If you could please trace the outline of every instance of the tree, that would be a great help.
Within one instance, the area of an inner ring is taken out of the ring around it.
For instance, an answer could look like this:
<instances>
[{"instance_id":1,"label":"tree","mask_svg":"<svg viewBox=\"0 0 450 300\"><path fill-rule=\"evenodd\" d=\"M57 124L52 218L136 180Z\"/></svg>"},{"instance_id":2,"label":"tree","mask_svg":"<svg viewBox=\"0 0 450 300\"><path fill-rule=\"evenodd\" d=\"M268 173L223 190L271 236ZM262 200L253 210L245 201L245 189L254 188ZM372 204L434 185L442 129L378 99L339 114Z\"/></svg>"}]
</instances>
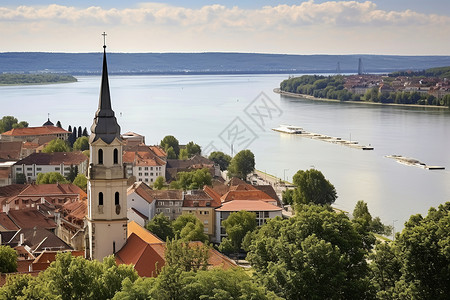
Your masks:
<instances>
[{"instance_id":1,"label":"tree","mask_svg":"<svg viewBox=\"0 0 450 300\"><path fill-rule=\"evenodd\" d=\"M209 156L209 159L213 161L215 163L219 165L221 171L223 171L227 170L232 158L228 155L224 153L219 151L214 151L216 152L212 152Z\"/></svg>"},{"instance_id":2,"label":"tree","mask_svg":"<svg viewBox=\"0 0 450 300\"><path fill-rule=\"evenodd\" d=\"M150 220L146 225L146 229L158 236L158 237L164 241L169 240L174 238L174 234L172 226L170 221L168 217L167 217L162 213L160 213Z\"/></svg>"},{"instance_id":3,"label":"tree","mask_svg":"<svg viewBox=\"0 0 450 300\"><path fill-rule=\"evenodd\" d=\"M283 205L292 205L293 203L293 198L294 190L290 189L285 189L287 190L282 191L282 201Z\"/></svg>"},{"instance_id":4,"label":"tree","mask_svg":"<svg viewBox=\"0 0 450 300\"><path fill-rule=\"evenodd\" d=\"M24 121L18 122L17 118L16 118L12 116L5 116L1 119L0 120L0 133L2 133L10 130L14 128L21 128L28 127L28 123Z\"/></svg>"},{"instance_id":5,"label":"tree","mask_svg":"<svg viewBox=\"0 0 450 300\"><path fill-rule=\"evenodd\" d=\"M242 247L242 242L246 234L253 231L257 227L256 218L256 214L252 212L244 211L240 211L231 213L228 218L221 222L223 227L224 227L227 234L227 237L223 239L222 243L220 244L219 249L224 252L229 253L235 253L239 251Z\"/></svg>"},{"instance_id":6,"label":"tree","mask_svg":"<svg viewBox=\"0 0 450 300\"><path fill-rule=\"evenodd\" d=\"M180 151L178 159L181 160L187 160L189 157L187 149L180 149Z\"/></svg>"},{"instance_id":7,"label":"tree","mask_svg":"<svg viewBox=\"0 0 450 300\"><path fill-rule=\"evenodd\" d=\"M366 260L366 256L369 250L363 242L362 237L355 229L352 223L345 214L334 212L330 206L303 205L294 217L288 219L276 218L270 220L259 228L253 236L247 257L261 283L279 296L289 299L374 299L374 290L368 278L369 270Z\"/></svg>"},{"instance_id":8,"label":"tree","mask_svg":"<svg viewBox=\"0 0 450 300\"><path fill-rule=\"evenodd\" d=\"M174 267L185 272L201 270L206 270L208 265L209 253L209 247L201 243L191 243L180 240L174 239L166 242L165 261L166 265L170 267Z\"/></svg>"},{"instance_id":9,"label":"tree","mask_svg":"<svg viewBox=\"0 0 450 300\"><path fill-rule=\"evenodd\" d=\"M248 174L254 171L255 165L255 161L254 154L249 150L242 150L233 157L228 168L228 177L237 177L243 180L246 180Z\"/></svg>"},{"instance_id":10,"label":"tree","mask_svg":"<svg viewBox=\"0 0 450 300\"><path fill-rule=\"evenodd\" d=\"M41 151L45 153L62 152L69 152L70 150L70 149L67 143L64 141L60 139L56 138L48 143L44 148L44 149Z\"/></svg>"},{"instance_id":11,"label":"tree","mask_svg":"<svg viewBox=\"0 0 450 300\"><path fill-rule=\"evenodd\" d=\"M62 128L61 122L58 120L56 124L56 127Z\"/></svg>"},{"instance_id":12,"label":"tree","mask_svg":"<svg viewBox=\"0 0 450 300\"><path fill-rule=\"evenodd\" d=\"M208 236L204 232L204 226L202 222L198 218L193 215L189 214L181 214L177 219L173 221L172 225L174 234L176 238L186 242L191 241L195 241L208 242L209 240Z\"/></svg>"},{"instance_id":13,"label":"tree","mask_svg":"<svg viewBox=\"0 0 450 300\"><path fill-rule=\"evenodd\" d=\"M89 135L86 126L83 130L82 135L83 136L89 137Z\"/></svg>"},{"instance_id":14,"label":"tree","mask_svg":"<svg viewBox=\"0 0 450 300\"><path fill-rule=\"evenodd\" d=\"M163 138L163 140L161 140L160 145L166 152L166 154L168 150L171 146L175 154L175 158L178 157L180 149L178 140L173 136L172 135L168 135Z\"/></svg>"},{"instance_id":15,"label":"tree","mask_svg":"<svg viewBox=\"0 0 450 300\"><path fill-rule=\"evenodd\" d=\"M293 197L293 201L296 205L303 204L313 203L314 204L333 204L337 197L336 191L334 187L324 176L319 170L311 169L306 171L300 170L293 176L293 182L296 187L294 191Z\"/></svg>"},{"instance_id":16,"label":"tree","mask_svg":"<svg viewBox=\"0 0 450 300\"><path fill-rule=\"evenodd\" d=\"M74 166L72 165L71 164L69 173L66 177L66 178L69 182L73 182L78 174L78 166Z\"/></svg>"},{"instance_id":17,"label":"tree","mask_svg":"<svg viewBox=\"0 0 450 300\"><path fill-rule=\"evenodd\" d=\"M353 221L357 223L361 226L367 231L379 234L390 235L392 230L392 226L387 226L382 223L379 217L372 218L367 205L368 204L361 200L356 203L353 213Z\"/></svg>"},{"instance_id":18,"label":"tree","mask_svg":"<svg viewBox=\"0 0 450 300\"><path fill-rule=\"evenodd\" d=\"M77 138L78 138L82 137L82 127L80 126L78 127L78 131Z\"/></svg>"},{"instance_id":19,"label":"tree","mask_svg":"<svg viewBox=\"0 0 450 300\"><path fill-rule=\"evenodd\" d=\"M17 253L15 250L8 246L4 246L0 245L0 273L7 273L16 272L17 268Z\"/></svg>"},{"instance_id":20,"label":"tree","mask_svg":"<svg viewBox=\"0 0 450 300\"><path fill-rule=\"evenodd\" d=\"M81 173L79 173L75 178L73 181L73 184L77 186L83 190L86 191L87 189L87 179L85 175Z\"/></svg>"},{"instance_id":21,"label":"tree","mask_svg":"<svg viewBox=\"0 0 450 300\"><path fill-rule=\"evenodd\" d=\"M197 144L196 144L192 141L186 145L186 149L188 154L188 157L192 157L196 155L201 155L201 147Z\"/></svg>"},{"instance_id":22,"label":"tree","mask_svg":"<svg viewBox=\"0 0 450 300\"><path fill-rule=\"evenodd\" d=\"M176 159L177 157L177 155L173 148L174 147L170 147L166 149L165 148L166 155L167 153L167 158L170 159Z\"/></svg>"},{"instance_id":23,"label":"tree","mask_svg":"<svg viewBox=\"0 0 450 300\"><path fill-rule=\"evenodd\" d=\"M73 150L80 151L89 150L89 138L85 136L81 136L83 137L79 137L74 143L73 146Z\"/></svg>"},{"instance_id":24,"label":"tree","mask_svg":"<svg viewBox=\"0 0 450 300\"><path fill-rule=\"evenodd\" d=\"M70 132L72 132L72 128L71 125L69 125L68 130Z\"/></svg>"},{"instance_id":25,"label":"tree","mask_svg":"<svg viewBox=\"0 0 450 300\"><path fill-rule=\"evenodd\" d=\"M163 188L165 180L163 176L158 176L155 180L153 184L153 189L160 190Z\"/></svg>"},{"instance_id":26,"label":"tree","mask_svg":"<svg viewBox=\"0 0 450 300\"><path fill-rule=\"evenodd\" d=\"M57 172L49 172L47 173L39 173L37 177L36 182L38 184L47 184L64 183L68 183L68 182L64 176Z\"/></svg>"},{"instance_id":27,"label":"tree","mask_svg":"<svg viewBox=\"0 0 450 300\"><path fill-rule=\"evenodd\" d=\"M17 173L16 176L16 184L25 184L26 182L26 177L24 173Z\"/></svg>"},{"instance_id":28,"label":"tree","mask_svg":"<svg viewBox=\"0 0 450 300\"><path fill-rule=\"evenodd\" d=\"M0 289L0 299L23 299L24 294L23 291L29 286L30 282L34 280L32 276L28 274L19 274L6 277L6 283Z\"/></svg>"}]
</instances>

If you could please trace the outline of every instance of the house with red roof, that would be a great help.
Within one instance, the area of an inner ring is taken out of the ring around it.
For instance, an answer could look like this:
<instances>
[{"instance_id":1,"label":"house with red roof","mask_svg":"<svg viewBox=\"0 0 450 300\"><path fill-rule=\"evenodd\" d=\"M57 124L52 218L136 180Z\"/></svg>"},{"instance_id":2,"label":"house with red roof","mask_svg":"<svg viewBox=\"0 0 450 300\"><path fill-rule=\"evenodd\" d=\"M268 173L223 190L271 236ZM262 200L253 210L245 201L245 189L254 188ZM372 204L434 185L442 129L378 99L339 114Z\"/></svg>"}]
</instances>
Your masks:
<instances>
[{"instance_id":1,"label":"house with red roof","mask_svg":"<svg viewBox=\"0 0 450 300\"><path fill-rule=\"evenodd\" d=\"M12 174L13 178L16 178L17 174L21 173L25 174L28 183L30 183L36 180L39 173L57 172L64 176L68 176L72 169L77 169L79 173L86 174L89 158L80 151L73 152L65 152L43 153L33 153L27 157L15 163L13 167Z\"/></svg>"},{"instance_id":2,"label":"house with red roof","mask_svg":"<svg viewBox=\"0 0 450 300\"><path fill-rule=\"evenodd\" d=\"M115 255L117 264L132 264L139 275L143 277L156 277L165 264L165 254L166 248L165 243L161 241L151 233L142 227L139 230L136 223L134 223L132 228L128 226L129 235L126 244ZM209 267L221 267L225 269L238 266L232 260L212 248L209 251L209 256L208 263ZM200 242L190 242L189 247L197 247L204 244Z\"/></svg>"},{"instance_id":3,"label":"house with red roof","mask_svg":"<svg viewBox=\"0 0 450 300\"><path fill-rule=\"evenodd\" d=\"M44 125L46 126L34 127L18 128L14 128L4 133L0 134L0 139L3 141L14 141L31 142L37 138L44 137L50 137L53 139L58 138L63 140L67 140L71 132L68 131L62 128L57 127L52 125Z\"/></svg>"},{"instance_id":4,"label":"house with red roof","mask_svg":"<svg viewBox=\"0 0 450 300\"><path fill-rule=\"evenodd\" d=\"M152 190L148 185L143 182L136 182L130 186L127 190L127 205L128 209L127 216L129 221L133 221L143 226L151 219L155 216L156 210L156 202L152 196Z\"/></svg>"},{"instance_id":5,"label":"house with red roof","mask_svg":"<svg viewBox=\"0 0 450 300\"><path fill-rule=\"evenodd\" d=\"M144 182L149 185L153 184L157 177L161 176L165 178L166 166L166 161L161 157L156 154L149 146L142 145L131 148L129 148L123 152L123 162L125 166L126 170L127 178L134 176L137 182Z\"/></svg>"}]
</instances>

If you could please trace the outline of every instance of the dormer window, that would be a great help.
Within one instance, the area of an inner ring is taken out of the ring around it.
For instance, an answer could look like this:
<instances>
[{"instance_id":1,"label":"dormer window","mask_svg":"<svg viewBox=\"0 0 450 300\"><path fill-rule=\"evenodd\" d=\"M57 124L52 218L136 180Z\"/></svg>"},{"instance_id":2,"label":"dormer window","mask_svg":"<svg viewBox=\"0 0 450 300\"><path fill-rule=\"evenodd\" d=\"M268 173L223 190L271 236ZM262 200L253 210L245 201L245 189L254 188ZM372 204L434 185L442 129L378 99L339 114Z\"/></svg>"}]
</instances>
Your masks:
<instances>
[{"instance_id":1,"label":"dormer window","mask_svg":"<svg viewBox=\"0 0 450 300\"><path fill-rule=\"evenodd\" d=\"M118 150L116 147L113 152L113 162L114 164L118 164L119 163L118 154Z\"/></svg>"},{"instance_id":2,"label":"dormer window","mask_svg":"<svg viewBox=\"0 0 450 300\"><path fill-rule=\"evenodd\" d=\"M104 150L100 149L98 151L98 164L103 164L103 151Z\"/></svg>"}]
</instances>

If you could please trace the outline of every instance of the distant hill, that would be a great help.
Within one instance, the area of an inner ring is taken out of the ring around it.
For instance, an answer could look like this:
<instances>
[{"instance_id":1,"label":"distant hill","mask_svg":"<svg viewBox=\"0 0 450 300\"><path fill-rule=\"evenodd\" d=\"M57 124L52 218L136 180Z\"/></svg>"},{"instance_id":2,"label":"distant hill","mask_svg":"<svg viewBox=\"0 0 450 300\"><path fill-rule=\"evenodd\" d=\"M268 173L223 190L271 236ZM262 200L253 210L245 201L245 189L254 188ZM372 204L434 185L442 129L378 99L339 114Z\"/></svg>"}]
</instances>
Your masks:
<instances>
[{"instance_id":1,"label":"distant hill","mask_svg":"<svg viewBox=\"0 0 450 300\"><path fill-rule=\"evenodd\" d=\"M293 55L271 54L237 53L108 53L108 68L110 74L234 74L271 73L285 73L289 74L302 73L336 73L338 64L342 73L356 73L358 68L358 59L362 59L364 72L370 73L409 70L417 71L437 67L450 66L450 56L403 56L381 55ZM0 54L0 73L39 73L43 72L62 73L68 73L74 75L100 74L102 53L54 53L32 52L7 52Z\"/></svg>"}]
</instances>

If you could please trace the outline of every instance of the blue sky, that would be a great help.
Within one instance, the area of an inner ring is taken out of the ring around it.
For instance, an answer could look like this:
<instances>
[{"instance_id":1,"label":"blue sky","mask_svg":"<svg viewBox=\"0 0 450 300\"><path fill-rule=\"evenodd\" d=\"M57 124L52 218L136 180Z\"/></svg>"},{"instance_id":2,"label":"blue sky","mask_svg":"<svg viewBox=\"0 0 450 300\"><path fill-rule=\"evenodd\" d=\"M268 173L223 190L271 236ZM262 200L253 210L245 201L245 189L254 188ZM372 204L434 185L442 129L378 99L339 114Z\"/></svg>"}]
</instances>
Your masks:
<instances>
[{"instance_id":1,"label":"blue sky","mask_svg":"<svg viewBox=\"0 0 450 300\"><path fill-rule=\"evenodd\" d=\"M239 1L209 1L205 0L189 1L174 0L170 1L90 1L86 0L68 1L30 0L19 1L0 0L0 52L15 51L90 52L101 50L101 32L107 31L109 51L118 52L202 52L211 51L312 54L387 54L410 55L450 55L450 0L422 0L328 1L324 0L292 1L243 0Z\"/></svg>"}]
</instances>

